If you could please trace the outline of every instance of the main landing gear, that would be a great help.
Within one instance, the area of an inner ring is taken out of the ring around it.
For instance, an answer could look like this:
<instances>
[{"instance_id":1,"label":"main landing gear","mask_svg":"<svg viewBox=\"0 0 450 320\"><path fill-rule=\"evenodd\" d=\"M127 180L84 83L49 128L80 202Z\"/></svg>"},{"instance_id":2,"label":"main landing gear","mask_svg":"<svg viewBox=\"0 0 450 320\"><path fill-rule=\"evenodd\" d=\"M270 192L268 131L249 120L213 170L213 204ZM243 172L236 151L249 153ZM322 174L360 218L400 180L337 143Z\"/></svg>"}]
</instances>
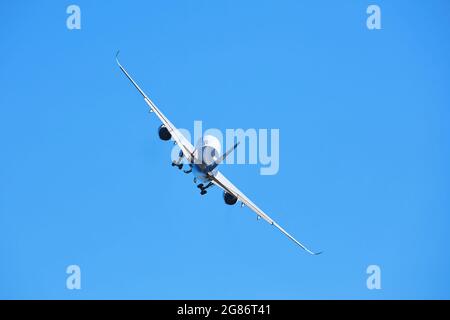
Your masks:
<instances>
[{"instance_id":1,"label":"main landing gear","mask_svg":"<svg viewBox=\"0 0 450 320\"><path fill-rule=\"evenodd\" d=\"M174 161L175 162L171 162L173 163L171 164L173 168L174 166L178 167L179 171L180 170L183 168L183 164L182 163L178 163Z\"/></svg>"},{"instance_id":2,"label":"main landing gear","mask_svg":"<svg viewBox=\"0 0 450 320\"><path fill-rule=\"evenodd\" d=\"M192 164L189 164L189 169L187 170L183 170L184 173L187 174L191 173L193 170L193 168Z\"/></svg>"},{"instance_id":3,"label":"main landing gear","mask_svg":"<svg viewBox=\"0 0 450 320\"><path fill-rule=\"evenodd\" d=\"M212 186L213 186L213 183L211 182L209 182L205 187L204 184L200 183L200 184L196 186L201 190L200 194L202 195L205 195L207 193L206 189L207 189Z\"/></svg>"},{"instance_id":4,"label":"main landing gear","mask_svg":"<svg viewBox=\"0 0 450 320\"><path fill-rule=\"evenodd\" d=\"M178 160L176 161L172 161L172 167L176 166L180 171L183 167L182 161L183 159L183 152L181 151L180 150Z\"/></svg>"}]
</instances>

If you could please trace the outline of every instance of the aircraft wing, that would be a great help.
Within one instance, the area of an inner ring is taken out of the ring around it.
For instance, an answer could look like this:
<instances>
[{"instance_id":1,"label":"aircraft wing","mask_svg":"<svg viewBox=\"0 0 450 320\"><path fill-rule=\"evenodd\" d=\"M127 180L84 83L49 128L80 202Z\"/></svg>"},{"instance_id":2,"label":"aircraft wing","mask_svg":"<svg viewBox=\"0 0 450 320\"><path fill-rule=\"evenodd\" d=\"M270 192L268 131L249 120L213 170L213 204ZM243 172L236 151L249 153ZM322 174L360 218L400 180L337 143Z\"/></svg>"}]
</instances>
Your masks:
<instances>
[{"instance_id":1,"label":"aircraft wing","mask_svg":"<svg viewBox=\"0 0 450 320\"><path fill-rule=\"evenodd\" d=\"M195 149L192 145L184 136L165 116L148 97L138 85L132 78L125 69L120 63L118 59L119 51L116 56L116 61L121 70L125 75L132 83L139 92L143 96L144 100L150 108L150 111L155 113L170 133L173 139L177 144L183 152L183 156L191 163L194 159L194 153Z\"/></svg>"},{"instance_id":2,"label":"aircraft wing","mask_svg":"<svg viewBox=\"0 0 450 320\"><path fill-rule=\"evenodd\" d=\"M303 249L309 253L313 255L317 255L322 252L316 253L311 251L306 247L298 241L286 231L272 219L259 208L250 200L238 189L222 174L218 171L216 174L211 176L211 181L225 191L229 193L234 195L240 201L245 205L253 210L257 215L265 220L270 224L274 226L290 239Z\"/></svg>"}]
</instances>

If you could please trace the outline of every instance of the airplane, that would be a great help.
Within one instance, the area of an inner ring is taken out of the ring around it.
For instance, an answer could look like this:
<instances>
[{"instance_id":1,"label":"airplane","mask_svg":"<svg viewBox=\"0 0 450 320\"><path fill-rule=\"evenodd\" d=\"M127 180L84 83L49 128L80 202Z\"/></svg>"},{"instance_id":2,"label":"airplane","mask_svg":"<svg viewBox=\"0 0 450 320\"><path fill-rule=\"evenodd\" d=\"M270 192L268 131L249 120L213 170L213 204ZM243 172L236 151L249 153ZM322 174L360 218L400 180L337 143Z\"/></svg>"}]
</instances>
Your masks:
<instances>
[{"instance_id":1,"label":"airplane","mask_svg":"<svg viewBox=\"0 0 450 320\"><path fill-rule=\"evenodd\" d=\"M187 174L193 172L194 178L194 183L201 182L197 186L200 190L200 195L205 195L208 189L214 185L223 190L223 196L224 202L228 205L235 205L239 200L242 206L246 206L253 210L257 215L257 220L262 218L270 224L279 229L282 233L308 253L312 255L318 255L323 252L316 253L310 250L298 241L258 207L250 200L221 173L218 169L218 165L238 146L239 142L232 147L221 156L219 156L221 147L219 140L215 137L211 135L206 135L201 139L195 148L157 107L138 85L126 70L121 64L118 58L119 52L116 53L116 62L120 69L142 96L149 107L149 112L155 114L162 123L158 129L159 138L164 141L173 140L180 148L179 156L177 160L172 162L173 167L183 168L183 158L188 162L189 170L182 170Z\"/></svg>"}]
</instances>

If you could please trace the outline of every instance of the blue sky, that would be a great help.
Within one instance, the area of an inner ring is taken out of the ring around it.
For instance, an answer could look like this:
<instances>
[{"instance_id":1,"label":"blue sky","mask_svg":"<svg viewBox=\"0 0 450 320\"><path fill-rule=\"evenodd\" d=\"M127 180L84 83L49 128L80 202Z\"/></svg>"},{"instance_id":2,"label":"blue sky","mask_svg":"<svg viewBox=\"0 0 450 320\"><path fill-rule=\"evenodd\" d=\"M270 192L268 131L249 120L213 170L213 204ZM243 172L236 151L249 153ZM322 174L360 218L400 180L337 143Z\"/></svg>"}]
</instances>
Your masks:
<instances>
[{"instance_id":1,"label":"blue sky","mask_svg":"<svg viewBox=\"0 0 450 320\"><path fill-rule=\"evenodd\" d=\"M63 299L126 298L177 299L282 299L347 298L370 299L450 298L450 240L449 109L450 5L448 1L193 1L75 1L81 7L81 30L66 29L67 1L0 3L0 89L0 298ZM144 102L115 66L114 54L120 48L122 62L175 125L192 130L193 120L202 120L204 128L280 128L280 172L275 176L260 176L260 165L223 166L223 173L281 225L312 249L326 251L318 258L307 255L267 223L257 220L248 208L226 206L218 189L201 198L191 179L169 165L171 145L157 139L157 117L148 114ZM382 31L366 29L367 5L377 3L382 11ZM66 290L66 267L75 263L81 267L81 290ZM380 265L382 290L368 290L366 268L373 264Z\"/></svg>"}]
</instances>

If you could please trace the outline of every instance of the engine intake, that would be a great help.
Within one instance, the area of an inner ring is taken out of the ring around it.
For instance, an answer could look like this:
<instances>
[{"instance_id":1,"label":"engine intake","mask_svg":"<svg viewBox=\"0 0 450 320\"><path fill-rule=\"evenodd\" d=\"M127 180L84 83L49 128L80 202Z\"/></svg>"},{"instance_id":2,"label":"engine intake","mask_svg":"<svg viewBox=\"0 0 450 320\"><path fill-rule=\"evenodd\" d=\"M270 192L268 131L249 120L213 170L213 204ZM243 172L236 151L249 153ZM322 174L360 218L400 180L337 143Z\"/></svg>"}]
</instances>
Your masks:
<instances>
[{"instance_id":1,"label":"engine intake","mask_svg":"<svg viewBox=\"0 0 450 320\"><path fill-rule=\"evenodd\" d=\"M224 200L227 205L233 205L237 203L238 198L232 194L225 191L224 190L223 196Z\"/></svg>"},{"instance_id":2,"label":"engine intake","mask_svg":"<svg viewBox=\"0 0 450 320\"><path fill-rule=\"evenodd\" d=\"M158 134L160 139L164 141L167 141L171 139L171 134L168 129L167 129L165 125L161 125L158 130Z\"/></svg>"}]
</instances>

